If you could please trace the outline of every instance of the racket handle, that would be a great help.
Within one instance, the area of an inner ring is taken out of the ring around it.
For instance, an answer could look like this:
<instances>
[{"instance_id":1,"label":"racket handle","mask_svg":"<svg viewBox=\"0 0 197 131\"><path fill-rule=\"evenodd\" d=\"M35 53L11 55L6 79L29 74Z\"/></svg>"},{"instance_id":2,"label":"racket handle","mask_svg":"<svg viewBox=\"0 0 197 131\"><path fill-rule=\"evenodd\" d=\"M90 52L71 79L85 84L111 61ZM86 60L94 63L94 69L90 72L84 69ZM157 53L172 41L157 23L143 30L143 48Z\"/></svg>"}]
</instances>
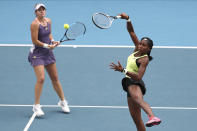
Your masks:
<instances>
[{"instance_id":1,"label":"racket handle","mask_svg":"<svg viewBox=\"0 0 197 131\"><path fill-rule=\"evenodd\" d=\"M121 18L121 16L117 16L114 18L119 19Z\"/></svg>"}]
</instances>

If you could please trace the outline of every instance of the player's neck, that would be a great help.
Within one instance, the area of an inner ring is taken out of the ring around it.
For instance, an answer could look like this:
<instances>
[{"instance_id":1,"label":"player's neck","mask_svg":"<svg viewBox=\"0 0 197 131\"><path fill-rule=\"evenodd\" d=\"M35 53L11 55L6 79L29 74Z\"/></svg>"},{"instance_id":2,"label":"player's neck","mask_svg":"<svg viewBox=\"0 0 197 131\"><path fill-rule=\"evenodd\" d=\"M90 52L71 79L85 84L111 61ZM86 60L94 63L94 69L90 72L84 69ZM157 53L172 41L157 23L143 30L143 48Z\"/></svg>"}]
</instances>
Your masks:
<instances>
[{"instance_id":1,"label":"player's neck","mask_svg":"<svg viewBox=\"0 0 197 131\"><path fill-rule=\"evenodd\" d=\"M37 18L38 21L41 25L46 26L47 22L45 18L46 17L40 17L42 18L38 17Z\"/></svg>"},{"instance_id":2,"label":"player's neck","mask_svg":"<svg viewBox=\"0 0 197 131\"><path fill-rule=\"evenodd\" d=\"M136 57L145 55L146 53L138 51L135 55Z\"/></svg>"},{"instance_id":3,"label":"player's neck","mask_svg":"<svg viewBox=\"0 0 197 131\"><path fill-rule=\"evenodd\" d=\"M45 17L37 17L37 20L41 23L42 23L46 22Z\"/></svg>"}]
</instances>

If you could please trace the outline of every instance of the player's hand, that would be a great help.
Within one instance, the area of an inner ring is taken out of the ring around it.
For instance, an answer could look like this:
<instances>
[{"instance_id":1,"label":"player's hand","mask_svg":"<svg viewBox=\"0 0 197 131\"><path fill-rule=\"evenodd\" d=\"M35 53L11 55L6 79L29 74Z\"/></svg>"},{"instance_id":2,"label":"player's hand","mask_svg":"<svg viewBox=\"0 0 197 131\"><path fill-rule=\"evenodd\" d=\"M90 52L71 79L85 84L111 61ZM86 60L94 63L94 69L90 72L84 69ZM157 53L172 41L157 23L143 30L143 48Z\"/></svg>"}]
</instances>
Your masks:
<instances>
[{"instance_id":1,"label":"player's hand","mask_svg":"<svg viewBox=\"0 0 197 131\"><path fill-rule=\"evenodd\" d=\"M128 20L129 18L129 16L125 13L121 13L120 15L122 19L124 19Z\"/></svg>"},{"instance_id":2,"label":"player's hand","mask_svg":"<svg viewBox=\"0 0 197 131\"><path fill-rule=\"evenodd\" d=\"M118 71L122 72L123 70L123 68L121 64L120 65L120 61L119 60L117 65L112 62L110 65L110 68L113 69L115 70L113 71Z\"/></svg>"},{"instance_id":3,"label":"player's hand","mask_svg":"<svg viewBox=\"0 0 197 131\"><path fill-rule=\"evenodd\" d=\"M51 50L55 48L57 45L55 44L51 44L53 45L49 45L49 49L51 49Z\"/></svg>"},{"instance_id":4,"label":"player's hand","mask_svg":"<svg viewBox=\"0 0 197 131\"><path fill-rule=\"evenodd\" d=\"M53 41L52 44L54 47L53 49L59 45L60 43L60 41Z\"/></svg>"},{"instance_id":5,"label":"player's hand","mask_svg":"<svg viewBox=\"0 0 197 131\"><path fill-rule=\"evenodd\" d=\"M52 44L58 46L60 43L60 41L53 41Z\"/></svg>"}]
</instances>

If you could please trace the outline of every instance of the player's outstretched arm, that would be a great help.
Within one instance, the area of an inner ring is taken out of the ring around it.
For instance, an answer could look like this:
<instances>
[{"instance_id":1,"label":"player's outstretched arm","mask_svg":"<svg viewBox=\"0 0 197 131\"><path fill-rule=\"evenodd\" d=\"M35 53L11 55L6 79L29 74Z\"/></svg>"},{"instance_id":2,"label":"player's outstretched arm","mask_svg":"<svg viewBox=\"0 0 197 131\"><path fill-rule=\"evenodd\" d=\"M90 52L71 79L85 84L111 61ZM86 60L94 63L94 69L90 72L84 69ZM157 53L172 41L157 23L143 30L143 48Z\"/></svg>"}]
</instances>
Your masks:
<instances>
[{"instance_id":1,"label":"player's outstretched arm","mask_svg":"<svg viewBox=\"0 0 197 131\"><path fill-rule=\"evenodd\" d=\"M124 13L120 14L120 15L122 19L126 19L127 21L127 29L133 42L136 47L139 45L139 41L134 31L134 30L133 26L129 17L126 13ZM136 48L135 49L136 51Z\"/></svg>"}]
</instances>

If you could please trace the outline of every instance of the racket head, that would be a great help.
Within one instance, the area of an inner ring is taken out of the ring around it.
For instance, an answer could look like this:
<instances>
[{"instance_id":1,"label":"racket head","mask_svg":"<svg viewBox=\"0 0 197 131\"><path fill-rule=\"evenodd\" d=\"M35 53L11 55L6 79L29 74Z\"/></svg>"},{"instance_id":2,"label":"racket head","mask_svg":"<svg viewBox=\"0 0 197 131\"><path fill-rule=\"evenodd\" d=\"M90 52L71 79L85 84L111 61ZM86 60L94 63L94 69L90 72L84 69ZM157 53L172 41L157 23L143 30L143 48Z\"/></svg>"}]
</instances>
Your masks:
<instances>
[{"instance_id":1,"label":"racket head","mask_svg":"<svg viewBox=\"0 0 197 131\"><path fill-rule=\"evenodd\" d=\"M84 24L80 22L76 22L70 25L70 26L66 31L64 35L60 41L61 42L72 40L74 40L78 37L83 36L86 32L86 28Z\"/></svg>"},{"instance_id":2,"label":"racket head","mask_svg":"<svg viewBox=\"0 0 197 131\"><path fill-rule=\"evenodd\" d=\"M92 15L92 20L95 25L99 28L104 29L110 28L114 19L114 18L106 14L102 13L96 13Z\"/></svg>"}]
</instances>

